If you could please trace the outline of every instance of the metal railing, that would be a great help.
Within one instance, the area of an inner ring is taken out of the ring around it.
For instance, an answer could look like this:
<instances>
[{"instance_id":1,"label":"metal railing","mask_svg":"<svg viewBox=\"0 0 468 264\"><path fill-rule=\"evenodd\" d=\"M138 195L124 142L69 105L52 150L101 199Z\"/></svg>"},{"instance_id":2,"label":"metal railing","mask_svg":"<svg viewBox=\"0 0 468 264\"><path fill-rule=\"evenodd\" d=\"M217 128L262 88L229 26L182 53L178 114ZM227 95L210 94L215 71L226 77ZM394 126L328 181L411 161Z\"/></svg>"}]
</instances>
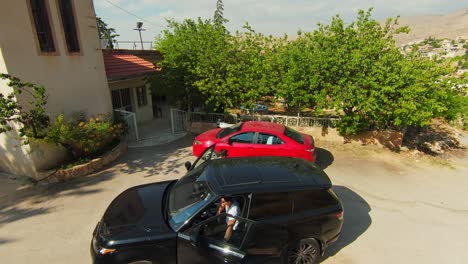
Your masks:
<instances>
[{"instance_id":1,"label":"metal railing","mask_svg":"<svg viewBox=\"0 0 468 264\"><path fill-rule=\"evenodd\" d=\"M128 129L127 133L127 137L129 141L137 141L139 140L138 129L136 120L136 116L134 112L130 112L123 109L115 109L114 112L114 120L123 120L127 125Z\"/></svg>"},{"instance_id":2,"label":"metal railing","mask_svg":"<svg viewBox=\"0 0 468 264\"><path fill-rule=\"evenodd\" d=\"M266 121L281 124L287 126L310 127L326 127L335 128L340 118L316 117L301 117L291 116L269 115L246 115L241 117L241 121Z\"/></svg>"},{"instance_id":3,"label":"metal railing","mask_svg":"<svg viewBox=\"0 0 468 264\"><path fill-rule=\"evenodd\" d=\"M187 132L189 128L188 119L188 115L186 111L179 110L179 109L172 108L170 109L171 123L172 133L174 134L178 134Z\"/></svg>"},{"instance_id":4,"label":"metal railing","mask_svg":"<svg viewBox=\"0 0 468 264\"><path fill-rule=\"evenodd\" d=\"M144 42L136 41L115 41L114 46L115 49L122 49L141 50L153 50L153 42L151 41L142 41Z\"/></svg>"},{"instance_id":5,"label":"metal railing","mask_svg":"<svg viewBox=\"0 0 468 264\"><path fill-rule=\"evenodd\" d=\"M286 126L307 127L323 127L336 128L337 123L341 118L329 117L300 117L292 116L270 115L248 115L238 116L231 114L214 113L194 112L188 112L173 108L171 108L171 125L173 134L183 133L188 131L191 123L196 122L216 123L219 121L232 124L236 124L240 121L266 121L281 124Z\"/></svg>"}]
</instances>

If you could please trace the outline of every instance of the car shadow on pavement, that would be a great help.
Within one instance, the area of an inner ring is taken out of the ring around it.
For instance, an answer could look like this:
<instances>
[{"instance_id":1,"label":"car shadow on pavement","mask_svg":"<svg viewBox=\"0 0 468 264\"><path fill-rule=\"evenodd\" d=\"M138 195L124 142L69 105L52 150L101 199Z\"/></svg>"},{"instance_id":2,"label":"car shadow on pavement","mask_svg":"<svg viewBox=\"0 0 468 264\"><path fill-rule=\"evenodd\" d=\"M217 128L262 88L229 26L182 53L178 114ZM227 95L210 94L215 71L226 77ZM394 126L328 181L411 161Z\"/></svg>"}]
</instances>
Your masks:
<instances>
[{"instance_id":1,"label":"car shadow on pavement","mask_svg":"<svg viewBox=\"0 0 468 264\"><path fill-rule=\"evenodd\" d=\"M323 170L324 170L333 163L334 159L334 157L332 154L332 153L325 149L321 148L315 148L315 151L317 156L316 165Z\"/></svg>"},{"instance_id":2,"label":"car shadow on pavement","mask_svg":"<svg viewBox=\"0 0 468 264\"><path fill-rule=\"evenodd\" d=\"M341 233L340 238L326 250L322 260L323 261L332 256L336 255L342 249L352 243L367 230L372 223L372 220L369 214L371 207L361 196L352 190L344 186L334 186L332 188L341 200L344 208L344 222Z\"/></svg>"}]
</instances>

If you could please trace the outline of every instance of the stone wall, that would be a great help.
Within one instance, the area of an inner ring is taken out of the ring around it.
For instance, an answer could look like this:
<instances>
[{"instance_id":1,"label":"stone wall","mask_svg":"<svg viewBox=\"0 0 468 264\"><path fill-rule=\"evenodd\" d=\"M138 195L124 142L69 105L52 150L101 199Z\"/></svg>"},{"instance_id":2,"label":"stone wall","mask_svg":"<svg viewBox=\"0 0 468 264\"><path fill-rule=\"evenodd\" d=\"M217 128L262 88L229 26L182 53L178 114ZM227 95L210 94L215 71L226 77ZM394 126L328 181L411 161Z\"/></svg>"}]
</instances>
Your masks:
<instances>
[{"instance_id":1,"label":"stone wall","mask_svg":"<svg viewBox=\"0 0 468 264\"><path fill-rule=\"evenodd\" d=\"M94 159L87 163L78 165L68 169L51 170L42 172L41 175L41 182L47 183L62 182L70 179L95 173L121 156L126 152L128 147L126 141L122 140L120 144L113 149L107 153L98 158Z\"/></svg>"},{"instance_id":2,"label":"stone wall","mask_svg":"<svg viewBox=\"0 0 468 264\"><path fill-rule=\"evenodd\" d=\"M17 130L13 130L4 133L0 133L0 171L16 175L31 177L36 180L42 179L40 171L48 170L58 166L67 160L68 157L67 152L63 147L57 145L40 142L33 140L26 146L19 136Z\"/></svg>"},{"instance_id":3,"label":"stone wall","mask_svg":"<svg viewBox=\"0 0 468 264\"><path fill-rule=\"evenodd\" d=\"M207 131L218 127L217 126L215 123L197 122L193 122L191 123L190 132L196 134L200 134Z\"/></svg>"}]
</instances>

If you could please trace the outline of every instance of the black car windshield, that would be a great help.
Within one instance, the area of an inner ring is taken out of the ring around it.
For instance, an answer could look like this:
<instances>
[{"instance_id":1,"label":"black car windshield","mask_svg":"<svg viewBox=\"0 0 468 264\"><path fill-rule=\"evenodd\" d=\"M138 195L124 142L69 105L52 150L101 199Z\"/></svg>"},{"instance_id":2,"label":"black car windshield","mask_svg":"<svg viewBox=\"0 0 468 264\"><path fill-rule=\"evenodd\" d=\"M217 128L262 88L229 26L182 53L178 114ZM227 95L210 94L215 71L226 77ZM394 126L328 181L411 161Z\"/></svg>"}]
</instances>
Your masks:
<instances>
[{"instance_id":1,"label":"black car windshield","mask_svg":"<svg viewBox=\"0 0 468 264\"><path fill-rule=\"evenodd\" d=\"M285 127L285 131L284 134L288 137L301 144L304 144L304 139L302 135L298 132L288 127Z\"/></svg>"},{"instance_id":2,"label":"black car windshield","mask_svg":"<svg viewBox=\"0 0 468 264\"><path fill-rule=\"evenodd\" d=\"M169 195L168 208L169 223L173 230L176 231L193 215L210 202L216 197L209 187L206 178L206 171L202 169L206 166L200 166L182 178L178 180L170 191Z\"/></svg>"},{"instance_id":3,"label":"black car windshield","mask_svg":"<svg viewBox=\"0 0 468 264\"><path fill-rule=\"evenodd\" d=\"M240 130L242 126L242 123L239 123L235 125L230 127L227 127L223 129L218 132L216 137L218 138L222 138Z\"/></svg>"}]
</instances>

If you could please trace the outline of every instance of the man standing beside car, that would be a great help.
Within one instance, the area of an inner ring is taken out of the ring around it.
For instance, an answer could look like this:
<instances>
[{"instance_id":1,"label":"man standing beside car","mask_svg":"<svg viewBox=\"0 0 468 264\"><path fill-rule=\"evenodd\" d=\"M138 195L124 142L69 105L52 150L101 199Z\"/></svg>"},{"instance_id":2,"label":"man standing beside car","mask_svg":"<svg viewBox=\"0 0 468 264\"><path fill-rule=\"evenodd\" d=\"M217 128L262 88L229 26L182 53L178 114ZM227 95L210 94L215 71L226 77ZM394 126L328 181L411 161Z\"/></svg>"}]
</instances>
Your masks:
<instances>
[{"instance_id":1,"label":"man standing beside car","mask_svg":"<svg viewBox=\"0 0 468 264\"><path fill-rule=\"evenodd\" d=\"M217 215L221 214L224 210L228 216L226 216L226 220L227 228L224 236L224 240L227 241L231 238L232 232L232 231L237 229L238 223L234 217L239 217L240 215L240 208L238 203L232 197L225 196L221 197L221 201L220 206L217 212Z\"/></svg>"}]
</instances>

